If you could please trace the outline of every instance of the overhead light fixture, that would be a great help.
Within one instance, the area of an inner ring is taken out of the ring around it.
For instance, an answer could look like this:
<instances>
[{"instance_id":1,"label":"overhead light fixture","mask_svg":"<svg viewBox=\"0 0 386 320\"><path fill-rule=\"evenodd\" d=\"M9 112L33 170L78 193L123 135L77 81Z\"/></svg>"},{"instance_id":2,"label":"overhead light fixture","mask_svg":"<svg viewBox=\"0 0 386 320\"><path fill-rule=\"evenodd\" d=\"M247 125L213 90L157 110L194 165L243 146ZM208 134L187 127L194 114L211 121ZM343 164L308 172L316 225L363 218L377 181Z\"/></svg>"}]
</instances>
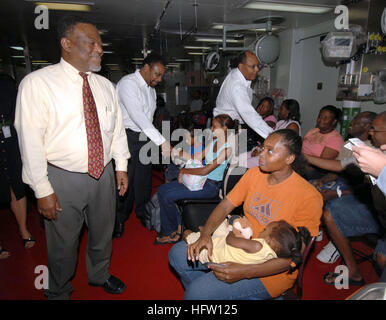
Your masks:
<instances>
[{"instance_id":1,"label":"overhead light fixture","mask_svg":"<svg viewBox=\"0 0 386 320\"><path fill-rule=\"evenodd\" d=\"M213 24L211 28L214 29L219 30L223 30L224 26L224 24ZM253 29L245 29L247 30L255 32L256 31L260 32L264 32L268 30L265 28L255 28ZM280 29L279 27L272 27L271 31L276 31ZM239 29L238 31L240 31Z\"/></svg>"},{"instance_id":2,"label":"overhead light fixture","mask_svg":"<svg viewBox=\"0 0 386 320\"><path fill-rule=\"evenodd\" d=\"M193 55L203 55L207 53L199 52L189 52L186 54Z\"/></svg>"},{"instance_id":3,"label":"overhead light fixture","mask_svg":"<svg viewBox=\"0 0 386 320\"><path fill-rule=\"evenodd\" d=\"M104 46L110 46L112 44L110 43L102 43L102 46L106 47Z\"/></svg>"},{"instance_id":4,"label":"overhead light fixture","mask_svg":"<svg viewBox=\"0 0 386 320\"><path fill-rule=\"evenodd\" d=\"M110 54L114 53L114 51L103 51L104 54Z\"/></svg>"},{"instance_id":5,"label":"overhead light fixture","mask_svg":"<svg viewBox=\"0 0 386 320\"><path fill-rule=\"evenodd\" d=\"M20 55L18 56L11 56L11 58L25 58L25 56Z\"/></svg>"},{"instance_id":6,"label":"overhead light fixture","mask_svg":"<svg viewBox=\"0 0 386 320\"><path fill-rule=\"evenodd\" d=\"M268 2L252 1L241 7L247 9L252 9L272 11L298 12L301 13L310 13L319 14L326 13L334 9L332 7L324 6L318 6L302 4L297 4L281 2Z\"/></svg>"},{"instance_id":7,"label":"overhead light fixture","mask_svg":"<svg viewBox=\"0 0 386 320\"><path fill-rule=\"evenodd\" d=\"M25 49L23 47L17 46L11 46L9 47L15 50L22 51Z\"/></svg>"},{"instance_id":8,"label":"overhead light fixture","mask_svg":"<svg viewBox=\"0 0 386 320\"><path fill-rule=\"evenodd\" d=\"M197 49L206 50L210 50L211 48L212 47L200 46L184 46L185 49Z\"/></svg>"},{"instance_id":9,"label":"overhead light fixture","mask_svg":"<svg viewBox=\"0 0 386 320\"><path fill-rule=\"evenodd\" d=\"M119 64L115 63L109 63L105 64L105 66L119 66Z\"/></svg>"},{"instance_id":10,"label":"overhead light fixture","mask_svg":"<svg viewBox=\"0 0 386 320\"><path fill-rule=\"evenodd\" d=\"M32 65L50 65L53 63L47 62L32 62Z\"/></svg>"},{"instance_id":11,"label":"overhead light fixture","mask_svg":"<svg viewBox=\"0 0 386 320\"><path fill-rule=\"evenodd\" d=\"M141 57L134 57L136 58L132 58L132 60L137 61L141 61L145 59Z\"/></svg>"},{"instance_id":12,"label":"overhead light fixture","mask_svg":"<svg viewBox=\"0 0 386 320\"><path fill-rule=\"evenodd\" d=\"M180 58L182 59L175 59L176 62L189 62L192 60L190 59L186 59Z\"/></svg>"},{"instance_id":13,"label":"overhead light fixture","mask_svg":"<svg viewBox=\"0 0 386 320\"><path fill-rule=\"evenodd\" d=\"M207 38L197 37L195 40L199 42L209 42L222 43L223 41L223 39L221 38ZM243 40L230 39L226 39L226 42L229 43L243 43Z\"/></svg>"},{"instance_id":14,"label":"overhead light fixture","mask_svg":"<svg viewBox=\"0 0 386 320\"><path fill-rule=\"evenodd\" d=\"M46 60L32 60L32 63L48 63L48 61Z\"/></svg>"},{"instance_id":15,"label":"overhead light fixture","mask_svg":"<svg viewBox=\"0 0 386 320\"><path fill-rule=\"evenodd\" d=\"M50 10L54 10L75 11L91 11L91 6L95 4L94 3L88 2L62 2L58 1L48 2L38 2L34 1L36 6L44 6L46 7Z\"/></svg>"},{"instance_id":16,"label":"overhead light fixture","mask_svg":"<svg viewBox=\"0 0 386 320\"><path fill-rule=\"evenodd\" d=\"M147 50L147 54L150 54L152 51L153 50ZM144 50L142 50L141 53L144 54Z\"/></svg>"},{"instance_id":17,"label":"overhead light fixture","mask_svg":"<svg viewBox=\"0 0 386 320\"><path fill-rule=\"evenodd\" d=\"M104 34L108 33L108 30L104 29L100 29L99 31L98 29L98 33L101 35L105 35Z\"/></svg>"}]
</instances>

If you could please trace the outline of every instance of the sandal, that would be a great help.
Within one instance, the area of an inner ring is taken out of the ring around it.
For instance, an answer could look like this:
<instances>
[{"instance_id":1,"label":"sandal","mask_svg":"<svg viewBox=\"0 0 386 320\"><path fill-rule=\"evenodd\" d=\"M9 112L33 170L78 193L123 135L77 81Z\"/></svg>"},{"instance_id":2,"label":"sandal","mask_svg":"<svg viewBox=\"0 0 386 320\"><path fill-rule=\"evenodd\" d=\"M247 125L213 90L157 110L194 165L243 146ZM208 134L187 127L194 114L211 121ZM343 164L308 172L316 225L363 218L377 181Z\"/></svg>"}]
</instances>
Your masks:
<instances>
[{"instance_id":1,"label":"sandal","mask_svg":"<svg viewBox=\"0 0 386 320\"><path fill-rule=\"evenodd\" d=\"M335 286L335 281L336 277L340 276L342 274L329 272L323 275L323 280L326 284ZM365 280L363 278L360 280L354 280L356 279L349 278L349 286L362 286L365 284ZM328 279L329 277L330 279L330 280Z\"/></svg>"},{"instance_id":2,"label":"sandal","mask_svg":"<svg viewBox=\"0 0 386 320\"><path fill-rule=\"evenodd\" d=\"M1 248L0 249L0 260L5 259L6 259L10 256L10 252L8 250Z\"/></svg>"},{"instance_id":3,"label":"sandal","mask_svg":"<svg viewBox=\"0 0 386 320\"><path fill-rule=\"evenodd\" d=\"M172 234L168 236L164 236L160 234L158 235L157 236L154 241L154 244L174 244L180 241L181 239L181 234L177 232L173 232ZM164 241L159 241L159 238L163 238L164 237L169 237L170 240ZM178 236L177 239L173 240L172 239L176 237L177 236Z\"/></svg>"},{"instance_id":4,"label":"sandal","mask_svg":"<svg viewBox=\"0 0 386 320\"><path fill-rule=\"evenodd\" d=\"M28 249L33 247L36 242L36 241L32 236L26 239L22 239L24 248ZM35 243L31 246L27 246L29 247L25 246L30 242L31 242Z\"/></svg>"}]
</instances>

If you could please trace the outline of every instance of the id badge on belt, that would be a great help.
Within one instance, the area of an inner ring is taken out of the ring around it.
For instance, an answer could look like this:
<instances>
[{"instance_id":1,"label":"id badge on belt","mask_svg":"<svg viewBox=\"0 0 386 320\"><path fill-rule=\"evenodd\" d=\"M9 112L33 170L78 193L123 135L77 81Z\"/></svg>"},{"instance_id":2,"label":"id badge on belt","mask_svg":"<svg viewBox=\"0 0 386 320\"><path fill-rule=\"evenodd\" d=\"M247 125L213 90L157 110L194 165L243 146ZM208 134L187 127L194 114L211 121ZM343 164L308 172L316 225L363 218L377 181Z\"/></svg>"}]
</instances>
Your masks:
<instances>
[{"instance_id":1,"label":"id badge on belt","mask_svg":"<svg viewBox=\"0 0 386 320\"><path fill-rule=\"evenodd\" d=\"M11 131L10 126L6 125L7 126L2 126L1 129L5 138L10 138L11 136Z\"/></svg>"}]
</instances>

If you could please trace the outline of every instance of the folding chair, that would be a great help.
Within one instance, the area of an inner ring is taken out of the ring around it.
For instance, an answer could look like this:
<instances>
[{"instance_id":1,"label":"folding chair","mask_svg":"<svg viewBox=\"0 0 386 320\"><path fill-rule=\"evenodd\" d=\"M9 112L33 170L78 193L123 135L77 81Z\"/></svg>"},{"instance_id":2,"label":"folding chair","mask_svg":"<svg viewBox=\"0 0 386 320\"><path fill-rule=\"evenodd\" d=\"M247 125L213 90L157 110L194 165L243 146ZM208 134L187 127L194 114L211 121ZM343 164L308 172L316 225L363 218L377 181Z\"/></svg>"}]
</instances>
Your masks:
<instances>
[{"instance_id":1,"label":"folding chair","mask_svg":"<svg viewBox=\"0 0 386 320\"><path fill-rule=\"evenodd\" d=\"M237 162L234 164L229 164L224 172L224 176L222 184L220 188L218 197L211 199L186 199L178 201L178 206L182 216L183 228L191 230L195 232L199 232L199 226L203 226L206 222L209 216L214 209L225 197L228 192L233 189L233 188L247 170L247 168L238 166ZM234 210L232 214L240 213L242 212L242 206Z\"/></svg>"},{"instance_id":2,"label":"folding chair","mask_svg":"<svg viewBox=\"0 0 386 320\"><path fill-rule=\"evenodd\" d=\"M303 282L304 270L308 259L312 250L313 245L315 241L316 237L312 237L310 241L306 247L303 254L303 260L301 266L299 267L298 276L296 282L296 293L293 291L294 287L288 290L280 296L277 300L299 300L302 298L303 292Z\"/></svg>"},{"instance_id":3,"label":"folding chair","mask_svg":"<svg viewBox=\"0 0 386 320\"><path fill-rule=\"evenodd\" d=\"M381 276L382 272L376 260L373 256L373 253L367 254L358 249L354 248L352 248L354 254L358 256L360 258L355 261L359 264L365 261L366 261L370 262L378 276ZM362 237L361 237L364 241L365 242L369 242L371 247L375 247L377 242L379 238L379 235L375 234L368 234ZM341 262L343 263L343 258L341 258Z\"/></svg>"}]
</instances>

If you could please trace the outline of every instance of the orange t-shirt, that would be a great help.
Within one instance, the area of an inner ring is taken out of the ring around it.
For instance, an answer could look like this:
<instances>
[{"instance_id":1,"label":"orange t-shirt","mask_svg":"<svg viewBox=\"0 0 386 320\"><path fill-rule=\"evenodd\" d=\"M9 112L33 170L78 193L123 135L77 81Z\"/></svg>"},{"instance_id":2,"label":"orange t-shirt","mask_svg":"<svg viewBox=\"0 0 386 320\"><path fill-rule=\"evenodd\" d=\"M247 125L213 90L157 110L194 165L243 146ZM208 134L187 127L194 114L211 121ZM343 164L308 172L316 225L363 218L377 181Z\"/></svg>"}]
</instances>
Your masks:
<instances>
[{"instance_id":1,"label":"orange t-shirt","mask_svg":"<svg viewBox=\"0 0 386 320\"><path fill-rule=\"evenodd\" d=\"M318 236L320 221L322 213L323 201L321 194L308 182L294 171L288 179L276 185L269 185L267 180L268 174L261 172L258 166L248 170L228 195L227 198L236 208L244 203L243 208L245 215L252 224L253 232L253 238L257 237L264 229L266 225L273 221L284 220L294 227L298 227L302 226L307 228L312 236ZM297 276L297 271L290 274L286 272L272 276L264 277L260 279L267 290L272 297L278 296L293 286Z\"/></svg>"}]
</instances>

